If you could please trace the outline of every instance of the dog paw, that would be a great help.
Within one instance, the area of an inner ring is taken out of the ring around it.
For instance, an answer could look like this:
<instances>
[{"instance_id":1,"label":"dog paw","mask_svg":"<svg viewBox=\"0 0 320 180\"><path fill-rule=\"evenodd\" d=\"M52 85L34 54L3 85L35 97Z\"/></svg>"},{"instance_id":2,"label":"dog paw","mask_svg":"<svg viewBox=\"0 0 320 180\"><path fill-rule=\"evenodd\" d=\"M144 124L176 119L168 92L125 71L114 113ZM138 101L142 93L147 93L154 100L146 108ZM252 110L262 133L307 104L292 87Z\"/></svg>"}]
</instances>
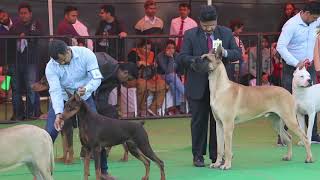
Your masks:
<instances>
[{"instance_id":1,"label":"dog paw","mask_svg":"<svg viewBox=\"0 0 320 180\"><path fill-rule=\"evenodd\" d=\"M305 163L313 163L313 162L312 158L307 158L305 161Z\"/></svg>"},{"instance_id":2,"label":"dog paw","mask_svg":"<svg viewBox=\"0 0 320 180\"><path fill-rule=\"evenodd\" d=\"M286 155L287 156L285 156L281 159L284 161L290 161L291 159L291 157L290 157Z\"/></svg>"},{"instance_id":3,"label":"dog paw","mask_svg":"<svg viewBox=\"0 0 320 180\"><path fill-rule=\"evenodd\" d=\"M211 163L209 167L212 168L221 168L219 167L223 165L222 164L221 162L214 162L216 163Z\"/></svg>"},{"instance_id":4,"label":"dog paw","mask_svg":"<svg viewBox=\"0 0 320 180\"><path fill-rule=\"evenodd\" d=\"M227 164L225 164L221 166L220 169L223 170L227 170L231 169L231 165Z\"/></svg>"},{"instance_id":5,"label":"dog paw","mask_svg":"<svg viewBox=\"0 0 320 180\"><path fill-rule=\"evenodd\" d=\"M142 180L149 180L149 178L145 176L140 179Z\"/></svg>"}]
</instances>

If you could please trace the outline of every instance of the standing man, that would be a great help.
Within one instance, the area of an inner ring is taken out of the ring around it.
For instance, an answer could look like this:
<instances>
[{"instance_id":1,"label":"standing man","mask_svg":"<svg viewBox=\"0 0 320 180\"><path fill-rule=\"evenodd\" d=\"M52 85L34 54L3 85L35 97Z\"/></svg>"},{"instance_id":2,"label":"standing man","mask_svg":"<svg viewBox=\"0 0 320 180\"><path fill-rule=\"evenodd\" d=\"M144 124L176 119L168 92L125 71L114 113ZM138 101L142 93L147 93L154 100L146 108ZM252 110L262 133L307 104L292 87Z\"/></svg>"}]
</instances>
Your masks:
<instances>
[{"instance_id":1,"label":"standing man","mask_svg":"<svg viewBox=\"0 0 320 180\"><path fill-rule=\"evenodd\" d=\"M156 35L163 34L164 24L163 20L160 18L156 16L157 10L157 5L155 0L146 0L144 4L145 14L145 16L138 21L135 25L134 28L136 32L136 34L141 35ZM151 38L153 39L148 39L151 41L152 45L152 51L157 54L161 51L162 47L162 38Z\"/></svg>"},{"instance_id":2,"label":"standing man","mask_svg":"<svg viewBox=\"0 0 320 180\"><path fill-rule=\"evenodd\" d=\"M172 19L170 27L170 35L176 35L183 36L185 32L185 31L198 26L197 24L192 18L188 17L191 9L189 4L187 3L182 3L180 4L179 5L179 17ZM180 51L183 39L182 37L178 37L180 38L176 38L175 43L176 41L176 51Z\"/></svg>"},{"instance_id":3,"label":"standing man","mask_svg":"<svg viewBox=\"0 0 320 180\"><path fill-rule=\"evenodd\" d=\"M92 97L92 93L98 88L101 83L102 76L100 72L95 54L88 48L76 46L69 46L64 42L60 40L54 40L49 43L49 48L48 53L51 58L46 67L46 75L49 86L49 91L51 99L51 103L49 104L48 117L46 127L46 129L54 142L58 134L57 128L63 121L61 114L64 108L64 104L68 99L66 91L71 93L76 91L92 110L96 112L96 106ZM101 153L101 172L104 180L113 180L114 178L107 173L107 165L105 148Z\"/></svg>"},{"instance_id":4,"label":"standing man","mask_svg":"<svg viewBox=\"0 0 320 180\"><path fill-rule=\"evenodd\" d=\"M316 38L316 27L319 26L320 22L319 18L320 14L320 2L308 2L301 11L287 21L283 27L279 38L277 44L277 50L285 62L283 65L282 86L290 92L292 92L292 85L293 73L296 68L301 68L306 65L309 72L313 81L316 82L315 68L313 62L313 52L315 44ZM317 117L315 117L315 122L313 127L312 138L312 143L320 143L320 138L317 132ZM278 136L278 144L282 144L280 139Z\"/></svg>"},{"instance_id":5,"label":"standing man","mask_svg":"<svg viewBox=\"0 0 320 180\"><path fill-rule=\"evenodd\" d=\"M99 52L105 52L107 53L114 58L120 60L124 60L124 40L121 38L125 38L127 35L124 23L116 18L115 15L115 10L114 6L110 5L104 5L102 6L101 6L99 15L101 19L101 20L95 34L98 35L102 35L106 36L113 35L118 35L121 39L122 40L114 39L99 39L96 46L96 51Z\"/></svg>"},{"instance_id":6,"label":"standing man","mask_svg":"<svg viewBox=\"0 0 320 180\"><path fill-rule=\"evenodd\" d=\"M205 166L203 157L206 153L207 142L208 122L210 116L210 129L209 152L210 159L214 164L217 155L215 122L212 113L209 100L209 91L208 72L197 72L195 67L200 66L208 62L200 58L200 56L209 52L215 40L219 39L222 41L223 53L223 62L226 66L231 61L235 61L241 58L241 51L236 44L232 34L231 30L225 27L217 25L217 12L215 6L200 6L200 14L199 18L200 22L200 26L186 31L184 38L184 42L179 56L178 57L178 63L184 66L187 72L186 93L190 106L192 114L191 127L192 145L193 165L197 167L203 167Z\"/></svg>"},{"instance_id":7,"label":"standing man","mask_svg":"<svg viewBox=\"0 0 320 180\"><path fill-rule=\"evenodd\" d=\"M80 35L77 31L73 25L77 22L78 16L78 10L76 7L72 6L67 6L64 10L64 19L59 23L57 31L57 35L63 35L76 36L80 36ZM64 41L69 45L73 45L73 46L77 45L80 46L85 46L85 40L83 39L77 39L71 38L71 42L69 39L64 39Z\"/></svg>"},{"instance_id":8,"label":"standing man","mask_svg":"<svg viewBox=\"0 0 320 180\"><path fill-rule=\"evenodd\" d=\"M17 51L16 56L16 61L12 64L14 64L14 68L12 76L12 85L13 107L15 115L14 119L21 120L31 118L36 118L40 116L40 95L36 92L32 91L31 85L39 80L39 67L40 61L39 54L40 50L39 39L35 38L23 38L26 36L40 36L44 34L42 28L42 26L39 21L33 19L31 6L26 3L21 3L18 8L19 17L18 22L14 24L10 30L10 35L18 35L21 39L17 39L16 48ZM27 102L25 107L22 100L23 87L20 86L24 84L27 94Z\"/></svg>"}]
</instances>

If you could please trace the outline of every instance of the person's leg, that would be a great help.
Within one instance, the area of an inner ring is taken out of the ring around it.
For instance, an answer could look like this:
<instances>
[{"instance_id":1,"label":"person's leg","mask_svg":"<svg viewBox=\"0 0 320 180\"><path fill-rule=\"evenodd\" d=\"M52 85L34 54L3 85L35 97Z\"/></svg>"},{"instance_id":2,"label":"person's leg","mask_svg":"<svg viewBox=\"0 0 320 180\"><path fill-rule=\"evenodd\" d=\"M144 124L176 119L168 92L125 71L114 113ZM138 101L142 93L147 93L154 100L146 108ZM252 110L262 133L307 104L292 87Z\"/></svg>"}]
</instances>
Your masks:
<instances>
[{"instance_id":1,"label":"person's leg","mask_svg":"<svg viewBox=\"0 0 320 180\"><path fill-rule=\"evenodd\" d=\"M166 85L165 81L161 78L160 77L155 80L149 80L147 84L149 90L154 93L151 105L150 104L150 108L152 112L157 114L159 108L161 108L164 101L166 90Z\"/></svg>"},{"instance_id":2,"label":"person's leg","mask_svg":"<svg viewBox=\"0 0 320 180\"><path fill-rule=\"evenodd\" d=\"M39 92L34 92L31 88L32 84L36 83L37 82L39 78L38 77L39 70L38 65L34 64L30 64L25 67L26 69L25 77L25 84L27 92L26 91L27 97L27 105L26 109L27 111L26 113L27 117L39 117L40 115L40 97L38 93Z\"/></svg>"},{"instance_id":3,"label":"person's leg","mask_svg":"<svg viewBox=\"0 0 320 180\"><path fill-rule=\"evenodd\" d=\"M217 156L217 142L216 127L216 123L214 117L213 117L210 105L209 103L208 105L210 113L210 123L209 146L209 155L212 162L213 164L216 160Z\"/></svg>"},{"instance_id":4,"label":"person's leg","mask_svg":"<svg viewBox=\"0 0 320 180\"><path fill-rule=\"evenodd\" d=\"M193 159L195 167L196 166L200 166L200 167L204 166L204 162L203 155L206 155L207 141L208 122L209 114L207 107L206 109L207 103L203 101L205 99L198 100L188 99L189 101L190 106L192 115L191 126L192 147L192 152L194 160Z\"/></svg>"},{"instance_id":5,"label":"person's leg","mask_svg":"<svg viewBox=\"0 0 320 180\"><path fill-rule=\"evenodd\" d=\"M12 88L12 101L13 109L15 116L13 120L23 120L24 118L24 107L22 99L22 87L21 85L23 80L21 79L23 76L21 72L20 71L24 68L20 66L22 65L12 65L12 80L11 84Z\"/></svg>"},{"instance_id":6,"label":"person's leg","mask_svg":"<svg viewBox=\"0 0 320 180\"><path fill-rule=\"evenodd\" d=\"M147 89L147 85L146 80L142 79L139 78L136 82L137 82L137 87L136 85L137 91L137 102L138 110L138 114L140 114L140 116L146 116L146 111L147 107L146 109L147 104L146 106Z\"/></svg>"},{"instance_id":7,"label":"person's leg","mask_svg":"<svg viewBox=\"0 0 320 180\"><path fill-rule=\"evenodd\" d=\"M104 174L108 174L107 169L108 171L108 166L107 161L106 152L105 148L102 148L101 153L101 173ZM94 101L92 97L90 97L90 98L86 100L86 102L91 109L92 111L97 112L96 106Z\"/></svg>"},{"instance_id":8,"label":"person's leg","mask_svg":"<svg viewBox=\"0 0 320 180\"><path fill-rule=\"evenodd\" d=\"M52 104L50 101L48 111L48 116L45 129L49 134L51 137L54 144L55 140L57 137L59 133L56 129L55 130L54 124L56 117L55 113L52 106Z\"/></svg>"}]
</instances>

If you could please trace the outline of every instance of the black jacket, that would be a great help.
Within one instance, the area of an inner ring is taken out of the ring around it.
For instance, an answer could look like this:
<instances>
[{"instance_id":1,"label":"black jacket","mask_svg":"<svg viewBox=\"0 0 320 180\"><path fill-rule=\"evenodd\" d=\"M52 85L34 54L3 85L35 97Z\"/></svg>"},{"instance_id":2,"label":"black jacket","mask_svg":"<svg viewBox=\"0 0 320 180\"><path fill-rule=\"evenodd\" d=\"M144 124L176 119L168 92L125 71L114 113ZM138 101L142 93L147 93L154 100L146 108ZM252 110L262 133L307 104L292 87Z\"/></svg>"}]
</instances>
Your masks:
<instances>
[{"instance_id":1,"label":"black jacket","mask_svg":"<svg viewBox=\"0 0 320 180\"><path fill-rule=\"evenodd\" d=\"M186 89L186 93L187 97L196 100L202 99L205 93L208 88L208 72L203 72L201 73L193 71L190 67L195 57L199 57L204 54L208 53L208 48L205 33L200 27L195 27L185 32L184 41L180 53L177 58L177 62L178 66L182 66L185 68L187 75ZM230 29L222 26L217 26L213 33L214 39L221 39L223 48L227 50L228 55L227 58L223 58L224 65L232 61L235 61L241 58L241 49L239 49L235 41Z\"/></svg>"}]
</instances>

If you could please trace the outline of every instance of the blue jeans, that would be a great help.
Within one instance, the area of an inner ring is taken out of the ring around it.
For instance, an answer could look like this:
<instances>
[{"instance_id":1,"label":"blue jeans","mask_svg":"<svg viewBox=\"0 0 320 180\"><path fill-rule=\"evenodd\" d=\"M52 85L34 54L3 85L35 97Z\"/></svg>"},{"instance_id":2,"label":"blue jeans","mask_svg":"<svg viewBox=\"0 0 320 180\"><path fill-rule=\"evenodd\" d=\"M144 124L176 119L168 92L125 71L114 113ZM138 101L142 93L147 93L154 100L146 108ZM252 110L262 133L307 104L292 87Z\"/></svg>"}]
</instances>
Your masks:
<instances>
[{"instance_id":1,"label":"blue jeans","mask_svg":"<svg viewBox=\"0 0 320 180\"><path fill-rule=\"evenodd\" d=\"M31 85L34 83L38 81L39 77L38 78L39 68L37 64L17 64L15 65L11 65L9 70L11 75L12 75L12 80L11 84L12 88L12 97L13 111L17 119L21 118L20 119L32 117L39 117L40 115L40 97L38 93L33 91L32 92ZM25 86L26 94L26 107L25 107L22 99L23 91L22 91Z\"/></svg>"},{"instance_id":2,"label":"blue jeans","mask_svg":"<svg viewBox=\"0 0 320 180\"><path fill-rule=\"evenodd\" d=\"M184 86L179 77L175 73L172 73L164 75L164 78L167 84L169 84L170 88L170 89L172 93L175 98L175 106L177 106L181 105L181 102L184 95Z\"/></svg>"},{"instance_id":3,"label":"blue jeans","mask_svg":"<svg viewBox=\"0 0 320 180\"><path fill-rule=\"evenodd\" d=\"M54 142L57 137L59 132L55 129L54 124L56 116L54 111L52 107L52 103L50 101L49 105L48 116L46 127L46 130L50 135L53 141ZM103 173L107 173L107 169L108 169L107 163L106 152L104 148L103 148L101 152L101 172ZM92 97L91 97L85 101L89 107L90 107L92 111L97 112L96 107L96 106Z\"/></svg>"}]
</instances>

